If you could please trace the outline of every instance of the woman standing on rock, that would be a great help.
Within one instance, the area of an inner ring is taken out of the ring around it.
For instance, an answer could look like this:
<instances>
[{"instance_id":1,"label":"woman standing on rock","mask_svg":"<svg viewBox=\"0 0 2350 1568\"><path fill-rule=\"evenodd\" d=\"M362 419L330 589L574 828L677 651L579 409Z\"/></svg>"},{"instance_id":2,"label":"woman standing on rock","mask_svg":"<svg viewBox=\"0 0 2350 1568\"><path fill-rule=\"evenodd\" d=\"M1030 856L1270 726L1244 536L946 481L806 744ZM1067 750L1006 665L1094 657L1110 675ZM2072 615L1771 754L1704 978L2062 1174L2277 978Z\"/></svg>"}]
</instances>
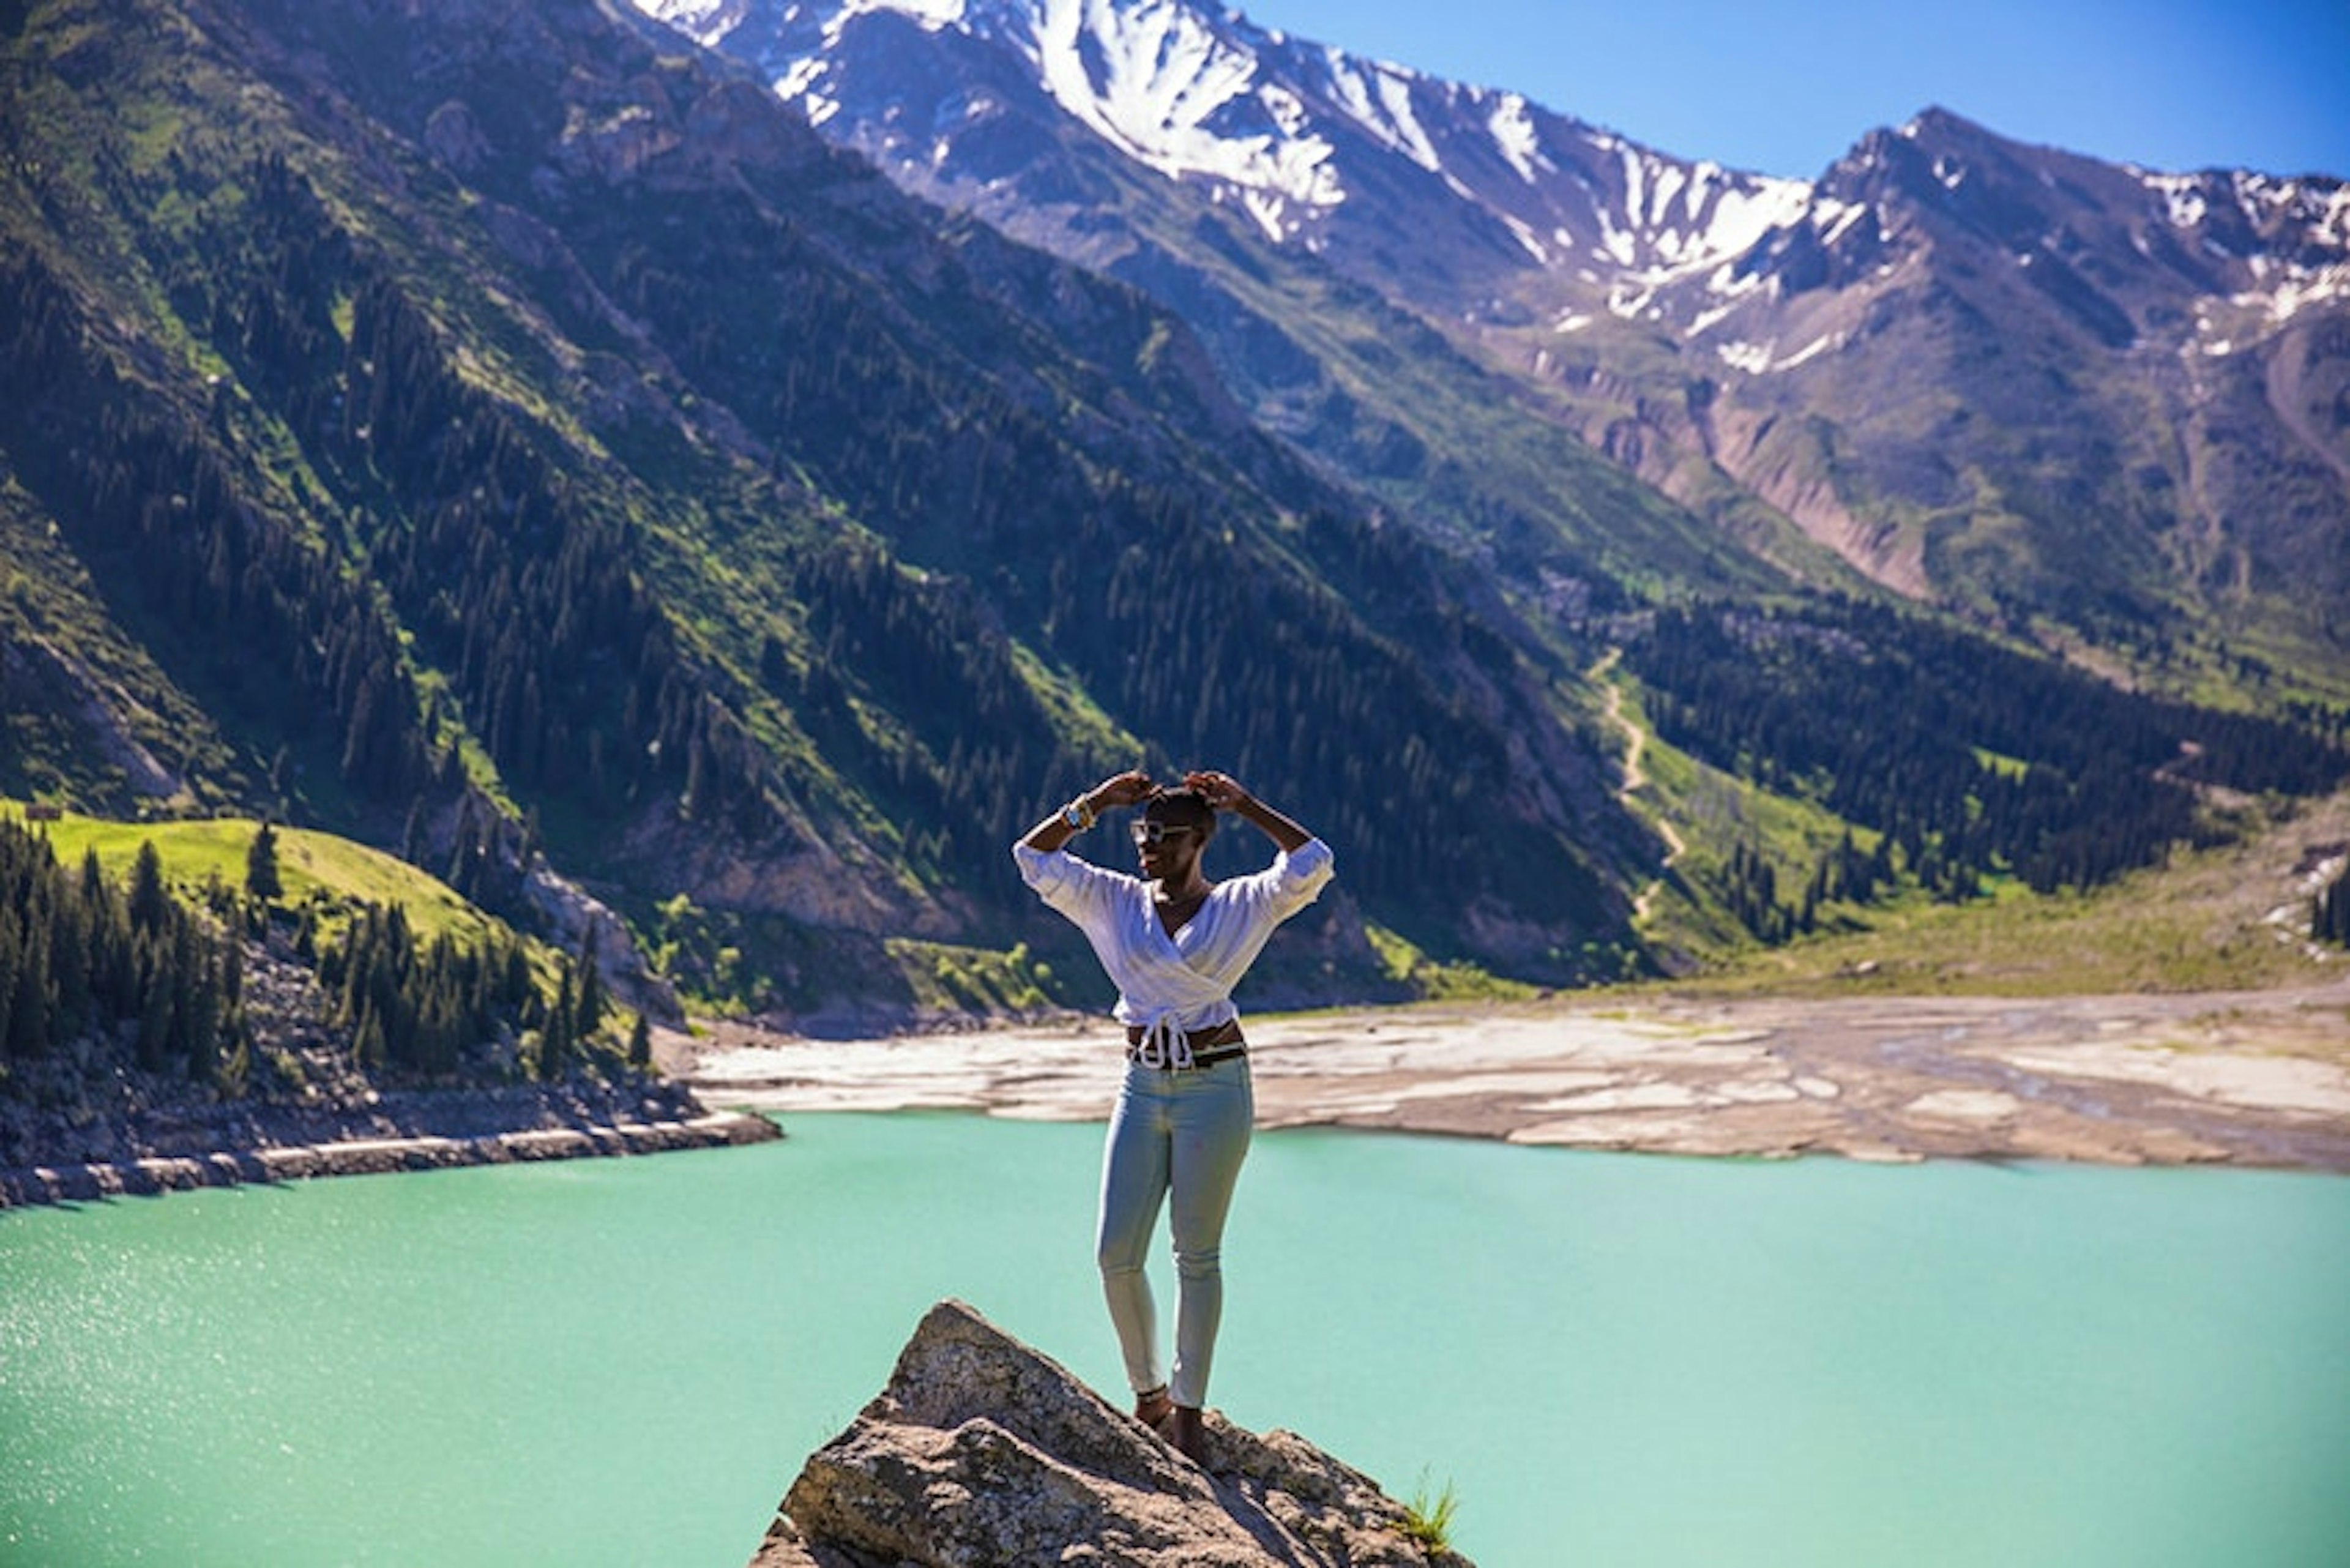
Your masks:
<instances>
[{"instance_id":1,"label":"woman standing on rock","mask_svg":"<svg viewBox=\"0 0 2350 1568\"><path fill-rule=\"evenodd\" d=\"M1164 789L1138 770L1107 779L1035 826L1012 850L1025 883L1084 933L1120 995L1113 1015L1126 1026L1128 1067L1108 1127L1096 1241L1105 1293L1136 1401L1135 1414L1197 1462L1201 1459L1205 1395L1222 1308L1221 1234L1252 1131L1254 1101L1246 1048L1231 993L1278 924L1311 903L1333 874L1333 852L1319 839L1219 772L1191 771L1179 789ZM1266 835L1279 851L1270 867L1254 875L1211 884L1200 865L1220 811L1242 816ZM1172 1376L1161 1377L1154 1302L1142 1265L1160 1207L1169 1201L1179 1293ZM1106 870L1065 851L1106 810L1140 805L1143 815L1130 826L1141 877Z\"/></svg>"}]
</instances>

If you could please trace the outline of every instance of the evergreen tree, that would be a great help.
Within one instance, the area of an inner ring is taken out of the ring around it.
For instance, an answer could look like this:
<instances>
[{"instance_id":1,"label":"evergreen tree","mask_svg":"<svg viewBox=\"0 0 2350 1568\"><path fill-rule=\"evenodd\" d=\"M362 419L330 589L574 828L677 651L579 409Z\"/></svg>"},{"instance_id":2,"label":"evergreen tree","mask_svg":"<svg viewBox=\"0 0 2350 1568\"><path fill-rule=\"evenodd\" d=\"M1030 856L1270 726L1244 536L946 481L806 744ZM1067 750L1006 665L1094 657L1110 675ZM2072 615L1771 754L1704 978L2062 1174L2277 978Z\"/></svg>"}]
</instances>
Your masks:
<instances>
[{"instance_id":1,"label":"evergreen tree","mask_svg":"<svg viewBox=\"0 0 2350 1568\"><path fill-rule=\"evenodd\" d=\"M283 897L284 888L278 865L276 832L271 823L265 819L257 829L247 854L245 890L256 898L267 901Z\"/></svg>"},{"instance_id":2,"label":"evergreen tree","mask_svg":"<svg viewBox=\"0 0 2350 1568\"><path fill-rule=\"evenodd\" d=\"M385 1030L381 1014L371 1010L366 1015L354 1036L353 1059L361 1071L371 1073L380 1071L386 1065L389 1054Z\"/></svg>"},{"instance_id":3,"label":"evergreen tree","mask_svg":"<svg viewBox=\"0 0 2350 1568\"><path fill-rule=\"evenodd\" d=\"M559 1081L568 1071L575 1050L571 1007L573 979L570 966L567 963L555 1002L546 1010L537 1062L537 1075L542 1082Z\"/></svg>"},{"instance_id":4,"label":"evergreen tree","mask_svg":"<svg viewBox=\"0 0 2350 1568\"><path fill-rule=\"evenodd\" d=\"M16 982L11 1001L7 1047L9 1054L23 1060L46 1054L52 1044L50 1000L47 976L48 946L44 930L35 927L26 931L24 943L16 954Z\"/></svg>"},{"instance_id":5,"label":"evergreen tree","mask_svg":"<svg viewBox=\"0 0 2350 1568\"><path fill-rule=\"evenodd\" d=\"M163 881L160 857L148 841L135 859L127 899L108 881L94 854L85 853L77 874L68 875L57 864L47 840L0 823L0 1056L36 1056L95 1030L130 1024L140 1065L153 1071L182 1070L201 1080L215 1076L242 992L242 953L234 932L219 929L203 910L181 904ZM217 902L233 916L236 900L223 889Z\"/></svg>"},{"instance_id":6,"label":"evergreen tree","mask_svg":"<svg viewBox=\"0 0 2350 1568\"><path fill-rule=\"evenodd\" d=\"M600 919L594 919L583 937L573 968L577 979L577 988L572 1015L576 1037L584 1041L593 1036L601 1026L607 1009L607 995L600 973L600 965L597 953L601 927Z\"/></svg>"},{"instance_id":7,"label":"evergreen tree","mask_svg":"<svg viewBox=\"0 0 2350 1568\"><path fill-rule=\"evenodd\" d=\"M135 929L149 933L161 929L167 923L173 905L164 883L161 857L151 839L142 840L134 858L128 909L130 923Z\"/></svg>"},{"instance_id":8,"label":"evergreen tree","mask_svg":"<svg viewBox=\"0 0 2350 1568\"><path fill-rule=\"evenodd\" d=\"M2314 897L2312 903L2312 931L2314 940L2342 946L2350 946L2350 868L2346 868Z\"/></svg>"},{"instance_id":9,"label":"evergreen tree","mask_svg":"<svg viewBox=\"0 0 2350 1568\"><path fill-rule=\"evenodd\" d=\"M159 1071L168 1061L173 1029L173 1008L177 988L168 969L168 950L158 939L142 939L140 967L141 997L136 1039L137 1056L142 1067Z\"/></svg>"},{"instance_id":10,"label":"evergreen tree","mask_svg":"<svg viewBox=\"0 0 2350 1568\"><path fill-rule=\"evenodd\" d=\"M16 993L22 969L22 959L19 950L19 930L15 921L0 920L0 1062L18 1054L15 1035L14 1021Z\"/></svg>"}]
</instances>

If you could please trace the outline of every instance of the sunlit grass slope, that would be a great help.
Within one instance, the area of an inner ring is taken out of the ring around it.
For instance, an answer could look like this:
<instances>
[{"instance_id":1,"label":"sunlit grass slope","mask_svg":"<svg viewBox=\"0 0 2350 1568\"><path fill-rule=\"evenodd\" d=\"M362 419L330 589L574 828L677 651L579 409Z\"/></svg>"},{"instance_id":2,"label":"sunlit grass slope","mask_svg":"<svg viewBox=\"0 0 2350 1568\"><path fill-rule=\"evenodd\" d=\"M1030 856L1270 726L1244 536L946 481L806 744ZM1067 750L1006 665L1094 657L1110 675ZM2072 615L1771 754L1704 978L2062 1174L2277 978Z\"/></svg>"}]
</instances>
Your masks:
<instances>
[{"instance_id":1,"label":"sunlit grass slope","mask_svg":"<svg viewBox=\"0 0 2350 1568\"><path fill-rule=\"evenodd\" d=\"M489 934L497 922L438 879L390 855L325 832L280 826L274 829L283 904L298 907L319 894L338 909L364 904L403 905L411 929L423 940L446 932L466 946ZM168 885L194 899L214 880L232 890L244 888L249 853L261 824L254 819L231 817L140 823L105 820L68 812L54 820L29 825L46 834L59 862L69 868L79 864L86 851L95 850L104 870L116 880L126 878L142 844L153 843ZM0 801L0 816L23 819L24 804Z\"/></svg>"},{"instance_id":2,"label":"sunlit grass slope","mask_svg":"<svg viewBox=\"0 0 2350 1568\"><path fill-rule=\"evenodd\" d=\"M2043 995L2246 990L2350 981L2350 953L2313 944L2307 938L2309 902L2317 872L2350 847L2350 790L2292 809L2257 805L2237 808L2257 819L2242 842L2206 851L2177 851L2167 864L2133 873L2094 893L2041 897L2013 887L1993 887L1988 898L1955 906L1917 898L1859 912L1863 929L1800 940L1777 950L1740 951L1676 985L1789 995L1882 993Z\"/></svg>"}]
</instances>

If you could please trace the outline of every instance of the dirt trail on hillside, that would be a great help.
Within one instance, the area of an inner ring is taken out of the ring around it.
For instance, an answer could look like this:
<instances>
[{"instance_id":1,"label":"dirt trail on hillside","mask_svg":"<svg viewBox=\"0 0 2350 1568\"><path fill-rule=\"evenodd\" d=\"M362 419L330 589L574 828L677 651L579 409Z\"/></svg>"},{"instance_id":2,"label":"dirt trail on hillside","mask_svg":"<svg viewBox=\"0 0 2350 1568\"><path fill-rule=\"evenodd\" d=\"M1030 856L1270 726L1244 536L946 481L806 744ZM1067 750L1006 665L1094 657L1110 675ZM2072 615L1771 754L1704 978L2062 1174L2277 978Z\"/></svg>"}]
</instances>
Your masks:
<instances>
[{"instance_id":1,"label":"dirt trail on hillside","mask_svg":"<svg viewBox=\"0 0 2350 1568\"><path fill-rule=\"evenodd\" d=\"M1858 997L1821 1002L1649 993L1638 999L1349 1010L1248 1021L1263 1125L1333 1125L1485 1137L1522 1143L1690 1154L1765 1156L1829 1153L1864 1159L2047 1158L2133 1164L2211 1162L2350 1172L2350 978L2323 985L2264 992L2046 998ZM1021 1117L1082 1120L1104 1117L1120 1069L1121 1034L1107 1023L1074 1023L864 1041L807 1041L724 1024L700 1041L665 1040L668 1062L712 1104L780 1111L956 1106Z\"/></svg>"},{"instance_id":2,"label":"dirt trail on hillside","mask_svg":"<svg viewBox=\"0 0 2350 1568\"><path fill-rule=\"evenodd\" d=\"M1588 679L1607 691L1605 721L1622 731L1627 742L1617 797L1620 803L1650 826L1666 845L1666 853L1659 867L1659 874L1646 884L1634 901L1634 924L1643 924L1649 917L1663 883L1663 876L1686 852L1686 842L1664 815L1641 813L1635 807L1634 798L1648 782L1641 763L1648 737L1645 730L1624 716L1624 692L1620 684L1608 679L1621 657L1621 649L1611 649L1588 673Z\"/></svg>"}]
</instances>

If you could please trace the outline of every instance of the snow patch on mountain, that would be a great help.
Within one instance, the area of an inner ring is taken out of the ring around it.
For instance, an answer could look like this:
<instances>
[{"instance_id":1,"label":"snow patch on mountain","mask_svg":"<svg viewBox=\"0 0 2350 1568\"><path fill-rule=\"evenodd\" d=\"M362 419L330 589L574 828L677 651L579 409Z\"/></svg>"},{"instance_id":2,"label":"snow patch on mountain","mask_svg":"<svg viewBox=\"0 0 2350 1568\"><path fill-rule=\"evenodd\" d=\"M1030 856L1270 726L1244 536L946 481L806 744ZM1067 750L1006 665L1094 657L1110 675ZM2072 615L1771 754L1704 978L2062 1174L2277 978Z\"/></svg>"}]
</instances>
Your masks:
<instances>
[{"instance_id":1,"label":"snow patch on mountain","mask_svg":"<svg viewBox=\"0 0 2350 1568\"><path fill-rule=\"evenodd\" d=\"M1766 375L1793 369L1821 355L1841 348L1847 339L1842 331L1822 335L1784 358L1776 357L1776 342L1760 344L1739 339L1716 346L1716 354L1726 365L1752 375Z\"/></svg>"},{"instance_id":2,"label":"snow patch on mountain","mask_svg":"<svg viewBox=\"0 0 2350 1568\"><path fill-rule=\"evenodd\" d=\"M1759 375L1767 371L1771 365L1772 347L1767 345L1737 340L1719 345L1716 351L1724 363L1734 369Z\"/></svg>"},{"instance_id":3,"label":"snow patch on mountain","mask_svg":"<svg viewBox=\"0 0 2350 1568\"><path fill-rule=\"evenodd\" d=\"M816 85L828 70L827 63L821 56L813 56L792 62L787 70L771 83L771 89L783 100L799 102L811 125L820 127L837 111L839 104L818 90Z\"/></svg>"},{"instance_id":4,"label":"snow patch on mountain","mask_svg":"<svg viewBox=\"0 0 2350 1568\"><path fill-rule=\"evenodd\" d=\"M2308 307L2350 297L2350 265L2339 265L2324 269L2291 268L2276 287L2267 292L2266 308L2271 320L2282 325Z\"/></svg>"},{"instance_id":5,"label":"snow patch on mountain","mask_svg":"<svg viewBox=\"0 0 2350 1568\"><path fill-rule=\"evenodd\" d=\"M2308 243L2338 251L2350 260L2350 182L2334 179L2285 179L2256 172L2210 171L2189 174L2148 171L2129 168L2173 226L2185 230L2201 230L2216 218L2239 217L2264 232L2286 227L2299 232Z\"/></svg>"},{"instance_id":6,"label":"snow patch on mountain","mask_svg":"<svg viewBox=\"0 0 2350 1568\"><path fill-rule=\"evenodd\" d=\"M2187 351L2207 357L2222 357L2255 344L2310 311L2350 300L2350 182L2329 179L2286 179L2249 171L2156 172L2132 168L2158 217L2195 242L2207 257L2248 272L2251 285L2198 308L2196 338ZM2262 245L2280 234L2293 237L2284 254L2245 248L2258 235Z\"/></svg>"},{"instance_id":7,"label":"snow patch on mountain","mask_svg":"<svg viewBox=\"0 0 2350 1568\"><path fill-rule=\"evenodd\" d=\"M712 47L740 25L748 10L748 0L634 0L639 11Z\"/></svg>"},{"instance_id":8,"label":"snow patch on mountain","mask_svg":"<svg viewBox=\"0 0 2350 1568\"><path fill-rule=\"evenodd\" d=\"M1027 57L1045 91L1073 117L1143 165L1171 178L1198 177L1235 189L1252 217L1276 242L1295 236L1300 226L1291 209L1325 210L1346 200L1329 141L1313 131L1309 109L1295 88L1263 73L1259 56L1232 32L1176 0L993 0L987 30ZM921 3L940 11L958 0L860 0L875 7L901 8Z\"/></svg>"},{"instance_id":9,"label":"snow patch on mountain","mask_svg":"<svg viewBox=\"0 0 2350 1568\"><path fill-rule=\"evenodd\" d=\"M1333 47L1321 51L1337 107L1380 142L1431 172L1441 171L1442 163L1413 110L1409 88L1416 78L1399 67L1380 64L1361 66L1342 51Z\"/></svg>"},{"instance_id":10,"label":"snow patch on mountain","mask_svg":"<svg viewBox=\"0 0 2350 1568\"><path fill-rule=\"evenodd\" d=\"M1834 245L1865 217L1873 210L1865 204L1842 202L1834 198L1823 197L1815 202L1812 214L1814 223L1820 225L1820 239L1823 245Z\"/></svg>"},{"instance_id":11,"label":"snow patch on mountain","mask_svg":"<svg viewBox=\"0 0 2350 1568\"><path fill-rule=\"evenodd\" d=\"M1189 0L634 0L639 9L714 47L729 41L755 57L775 90L822 125L852 90L832 70L845 35L858 19L893 13L931 32L951 29L1014 52L1056 106L1131 159L1171 179L1200 179L1243 207L1274 242L1316 242L1320 218L1348 199L1347 156L1357 135L1441 181L1455 197L1499 220L1537 265L1551 266L1576 245L1565 218L1596 223L1598 248L1619 267L1660 275L1708 265L1749 246L1773 224L1791 221L1809 193L1804 182L1727 174L1713 163L1684 164L1613 137L1565 124L1620 162L1625 198L1613 204L1590 189L1586 174L1544 142L1562 124L1519 94L1440 83L1407 68L1257 28L1232 11ZM1495 168L1471 156L1483 145L1515 176L1509 188L1489 188Z\"/></svg>"},{"instance_id":12,"label":"snow patch on mountain","mask_svg":"<svg viewBox=\"0 0 2350 1568\"><path fill-rule=\"evenodd\" d=\"M1556 171L1543 151L1538 131L1529 112L1527 100L1516 93L1499 94L1485 124L1502 155L1528 184L1535 183L1540 174Z\"/></svg>"},{"instance_id":13,"label":"snow patch on mountain","mask_svg":"<svg viewBox=\"0 0 2350 1568\"><path fill-rule=\"evenodd\" d=\"M1821 200L1809 182L1784 178L1744 177L1729 182L1716 164L1698 163L1687 209L1691 221L1704 223L1688 248L1687 263L1693 267L1748 250L1773 229L1788 226L1835 203ZM1711 217L1705 216L1704 206L1710 201Z\"/></svg>"},{"instance_id":14,"label":"snow patch on mountain","mask_svg":"<svg viewBox=\"0 0 2350 1568\"><path fill-rule=\"evenodd\" d=\"M1625 190L1618 208L1630 225L1622 228L1605 204L1596 213L1602 229L1601 246L1623 268L1638 270L1647 283L1659 284L1714 267L1724 259L1745 253L1772 231L1803 222L1819 200L1811 182L1794 179L1731 174L1711 161L1683 163L1619 139L1599 134L1593 143L1616 157Z\"/></svg>"},{"instance_id":15,"label":"snow patch on mountain","mask_svg":"<svg viewBox=\"0 0 2350 1568\"><path fill-rule=\"evenodd\" d=\"M1519 243L1540 265L1547 266L1551 260L1550 254L1531 225L1514 215L1505 213L1502 216L1503 221Z\"/></svg>"},{"instance_id":16,"label":"snow patch on mountain","mask_svg":"<svg viewBox=\"0 0 2350 1568\"><path fill-rule=\"evenodd\" d=\"M2195 177L2166 174L2147 174L2141 176L2147 186L2162 202L2168 219L2176 228L2191 229L2200 223L2209 213L2210 204L2201 189L2201 182Z\"/></svg>"}]
</instances>

